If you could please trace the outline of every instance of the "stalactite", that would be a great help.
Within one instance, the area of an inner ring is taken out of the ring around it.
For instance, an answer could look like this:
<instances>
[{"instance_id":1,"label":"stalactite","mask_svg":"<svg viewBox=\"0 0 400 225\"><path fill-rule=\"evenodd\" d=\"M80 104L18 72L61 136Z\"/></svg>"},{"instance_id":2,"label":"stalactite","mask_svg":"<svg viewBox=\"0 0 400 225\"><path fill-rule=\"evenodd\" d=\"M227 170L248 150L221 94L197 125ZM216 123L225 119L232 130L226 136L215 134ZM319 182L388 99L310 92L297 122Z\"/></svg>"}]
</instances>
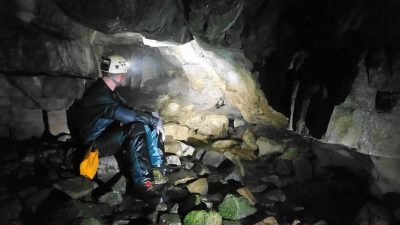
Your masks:
<instances>
[{"instance_id":1,"label":"stalactite","mask_svg":"<svg viewBox=\"0 0 400 225\"><path fill-rule=\"evenodd\" d=\"M296 132L304 136L308 136L309 134L309 132L305 122L305 120L308 110L310 104L311 96L309 95L307 95L303 101L302 108L301 110L299 119L296 126Z\"/></svg>"},{"instance_id":2,"label":"stalactite","mask_svg":"<svg viewBox=\"0 0 400 225\"><path fill-rule=\"evenodd\" d=\"M293 131L293 117L294 111L296 100L299 84L299 81L296 81L296 82L293 89L291 97L291 101L290 112L289 124L288 129L292 131Z\"/></svg>"},{"instance_id":3,"label":"stalactite","mask_svg":"<svg viewBox=\"0 0 400 225\"><path fill-rule=\"evenodd\" d=\"M307 59L308 55L306 52L302 51L297 53L293 56L293 57L288 69L291 70L295 70L296 75L296 77L299 70L302 66L306 59ZM297 95L300 82L297 78L293 87L291 98L290 115L288 129L293 131L293 119Z\"/></svg>"}]
</instances>

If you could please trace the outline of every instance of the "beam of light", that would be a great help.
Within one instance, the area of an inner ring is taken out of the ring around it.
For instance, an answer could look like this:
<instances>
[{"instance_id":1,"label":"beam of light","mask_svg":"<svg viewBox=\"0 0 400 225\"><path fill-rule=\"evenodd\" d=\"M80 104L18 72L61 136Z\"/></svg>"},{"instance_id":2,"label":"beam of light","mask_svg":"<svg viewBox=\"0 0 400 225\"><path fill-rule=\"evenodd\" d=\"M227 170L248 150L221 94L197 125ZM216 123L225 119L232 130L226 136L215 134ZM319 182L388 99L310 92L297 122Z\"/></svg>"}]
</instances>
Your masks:
<instances>
[{"instance_id":1,"label":"beam of light","mask_svg":"<svg viewBox=\"0 0 400 225\"><path fill-rule=\"evenodd\" d=\"M169 41L160 41L148 39L144 37L142 37L143 39L143 44L144 44L151 47L163 47L174 46L178 46L179 44L175 43L177 42Z\"/></svg>"},{"instance_id":2,"label":"beam of light","mask_svg":"<svg viewBox=\"0 0 400 225\"><path fill-rule=\"evenodd\" d=\"M208 49L204 49L197 41L196 39L184 44L179 45L166 42L161 42L154 40L147 39L143 37L143 43L150 46L155 47L165 47L168 49L168 53L172 55L178 59L187 73L185 65L198 65L202 67L208 74L212 74L214 78L225 80L229 85L237 87L241 81L240 75L239 73L244 71L239 71L236 67L232 65L232 62L227 61L223 56Z\"/></svg>"}]
</instances>

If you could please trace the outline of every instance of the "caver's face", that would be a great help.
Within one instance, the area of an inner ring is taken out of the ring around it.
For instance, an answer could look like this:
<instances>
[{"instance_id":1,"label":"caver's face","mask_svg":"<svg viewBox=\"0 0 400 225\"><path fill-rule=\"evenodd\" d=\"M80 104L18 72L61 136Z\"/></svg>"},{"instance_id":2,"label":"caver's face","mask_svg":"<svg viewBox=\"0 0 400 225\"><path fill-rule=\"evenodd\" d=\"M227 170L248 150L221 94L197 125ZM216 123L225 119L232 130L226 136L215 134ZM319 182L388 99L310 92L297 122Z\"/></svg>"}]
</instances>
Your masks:
<instances>
[{"instance_id":1,"label":"caver's face","mask_svg":"<svg viewBox=\"0 0 400 225\"><path fill-rule=\"evenodd\" d=\"M114 76L115 78L116 83L117 81L116 85L119 86L123 86L125 83L126 78L126 74L120 73L121 74L117 74Z\"/></svg>"}]
</instances>

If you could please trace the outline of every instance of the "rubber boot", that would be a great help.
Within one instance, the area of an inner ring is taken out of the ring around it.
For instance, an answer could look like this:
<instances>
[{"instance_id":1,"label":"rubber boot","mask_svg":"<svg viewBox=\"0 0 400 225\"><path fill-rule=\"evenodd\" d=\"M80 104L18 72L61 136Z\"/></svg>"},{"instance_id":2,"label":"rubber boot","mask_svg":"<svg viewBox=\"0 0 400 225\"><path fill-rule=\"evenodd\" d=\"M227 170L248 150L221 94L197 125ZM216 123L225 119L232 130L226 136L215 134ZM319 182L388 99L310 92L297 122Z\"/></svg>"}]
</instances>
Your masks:
<instances>
[{"instance_id":1,"label":"rubber boot","mask_svg":"<svg viewBox=\"0 0 400 225\"><path fill-rule=\"evenodd\" d=\"M147 141L147 145L149 153L151 164L154 167L160 167L164 160L163 159L164 154L163 154L162 150L158 147L158 137L157 130L155 129L151 130L149 126L147 125L145 125L146 137Z\"/></svg>"},{"instance_id":2,"label":"rubber boot","mask_svg":"<svg viewBox=\"0 0 400 225\"><path fill-rule=\"evenodd\" d=\"M129 141L129 157L131 165L130 168L130 172L132 176L134 184L143 187L148 188L152 188L153 179L153 175L152 171L151 166L146 156L147 152L145 141L147 136L143 133L143 134L138 135Z\"/></svg>"},{"instance_id":3,"label":"rubber boot","mask_svg":"<svg viewBox=\"0 0 400 225\"><path fill-rule=\"evenodd\" d=\"M158 179L158 183L165 183L166 181L166 174L169 173L173 172L180 168L176 167L171 167L165 164L165 159L164 146L163 142L161 138L157 133L156 129L151 130L149 126L145 125L146 134L147 140L147 144L149 152L151 163L153 167L153 174L156 182ZM164 180L162 179L164 176Z\"/></svg>"},{"instance_id":4,"label":"rubber boot","mask_svg":"<svg viewBox=\"0 0 400 225\"><path fill-rule=\"evenodd\" d=\"M178 166L171 166L166 164L166 161L164 156L161 165L157 168L165 177L165 175L179 170L181 168ZM165 155L164 144L162 139L159 135L158 140L158 148L159 148L161 153L163 153L163 156Z\"/></svg>"}]
</instances>

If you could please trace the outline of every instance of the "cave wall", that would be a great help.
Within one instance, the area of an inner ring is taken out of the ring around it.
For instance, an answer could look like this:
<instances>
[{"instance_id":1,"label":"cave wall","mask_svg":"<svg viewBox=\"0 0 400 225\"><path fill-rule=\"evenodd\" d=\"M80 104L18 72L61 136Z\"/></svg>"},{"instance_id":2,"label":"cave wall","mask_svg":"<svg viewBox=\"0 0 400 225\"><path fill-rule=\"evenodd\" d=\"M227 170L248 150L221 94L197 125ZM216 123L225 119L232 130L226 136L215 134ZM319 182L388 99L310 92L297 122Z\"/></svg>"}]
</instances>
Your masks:
<instances>
[{"instance_id":1,"label":"cave wall","mask_svg":"<svg viewBox=\"0 0 400 225\"><path fill-rule=\"evenodd\" d=\"M400 131L400 102L398 101L400 90L400 60L398 59L392 63L393 70L391 70L388 62L385 57L381 57L378 66L373 68L368 68L361 66L360 71L354 82L351 92L343 103L335 107L324 140L333 143L340 143L358 150L363 153L374 156L389 158L400 159L399 148L400 150L400 141L399 137Z\"/></svg>"},{"instance_id":2,"label":"cave wall","mask_svg":"<svg viewBox=\"0 0 400 225\"><path fill-rule=\"evenodd\" d=\"M80 97L84 90L86 80L97 75L96 57L93 53L89 40L92 31L85 26L77 23L65 16L53 1L12 1L0 3L2 18L0 25L2 29L0 45L0 90L1 94L0 113L1 120L0 125L1 136L24 139L34 136L40 137L45 128L42 110L51 111L49 120L52 121L50 129L54 132L66 131L65 127L53 130L54 126L58 127L65 109L70 106L74 99Z\"/></svg>"}]
</instances>

